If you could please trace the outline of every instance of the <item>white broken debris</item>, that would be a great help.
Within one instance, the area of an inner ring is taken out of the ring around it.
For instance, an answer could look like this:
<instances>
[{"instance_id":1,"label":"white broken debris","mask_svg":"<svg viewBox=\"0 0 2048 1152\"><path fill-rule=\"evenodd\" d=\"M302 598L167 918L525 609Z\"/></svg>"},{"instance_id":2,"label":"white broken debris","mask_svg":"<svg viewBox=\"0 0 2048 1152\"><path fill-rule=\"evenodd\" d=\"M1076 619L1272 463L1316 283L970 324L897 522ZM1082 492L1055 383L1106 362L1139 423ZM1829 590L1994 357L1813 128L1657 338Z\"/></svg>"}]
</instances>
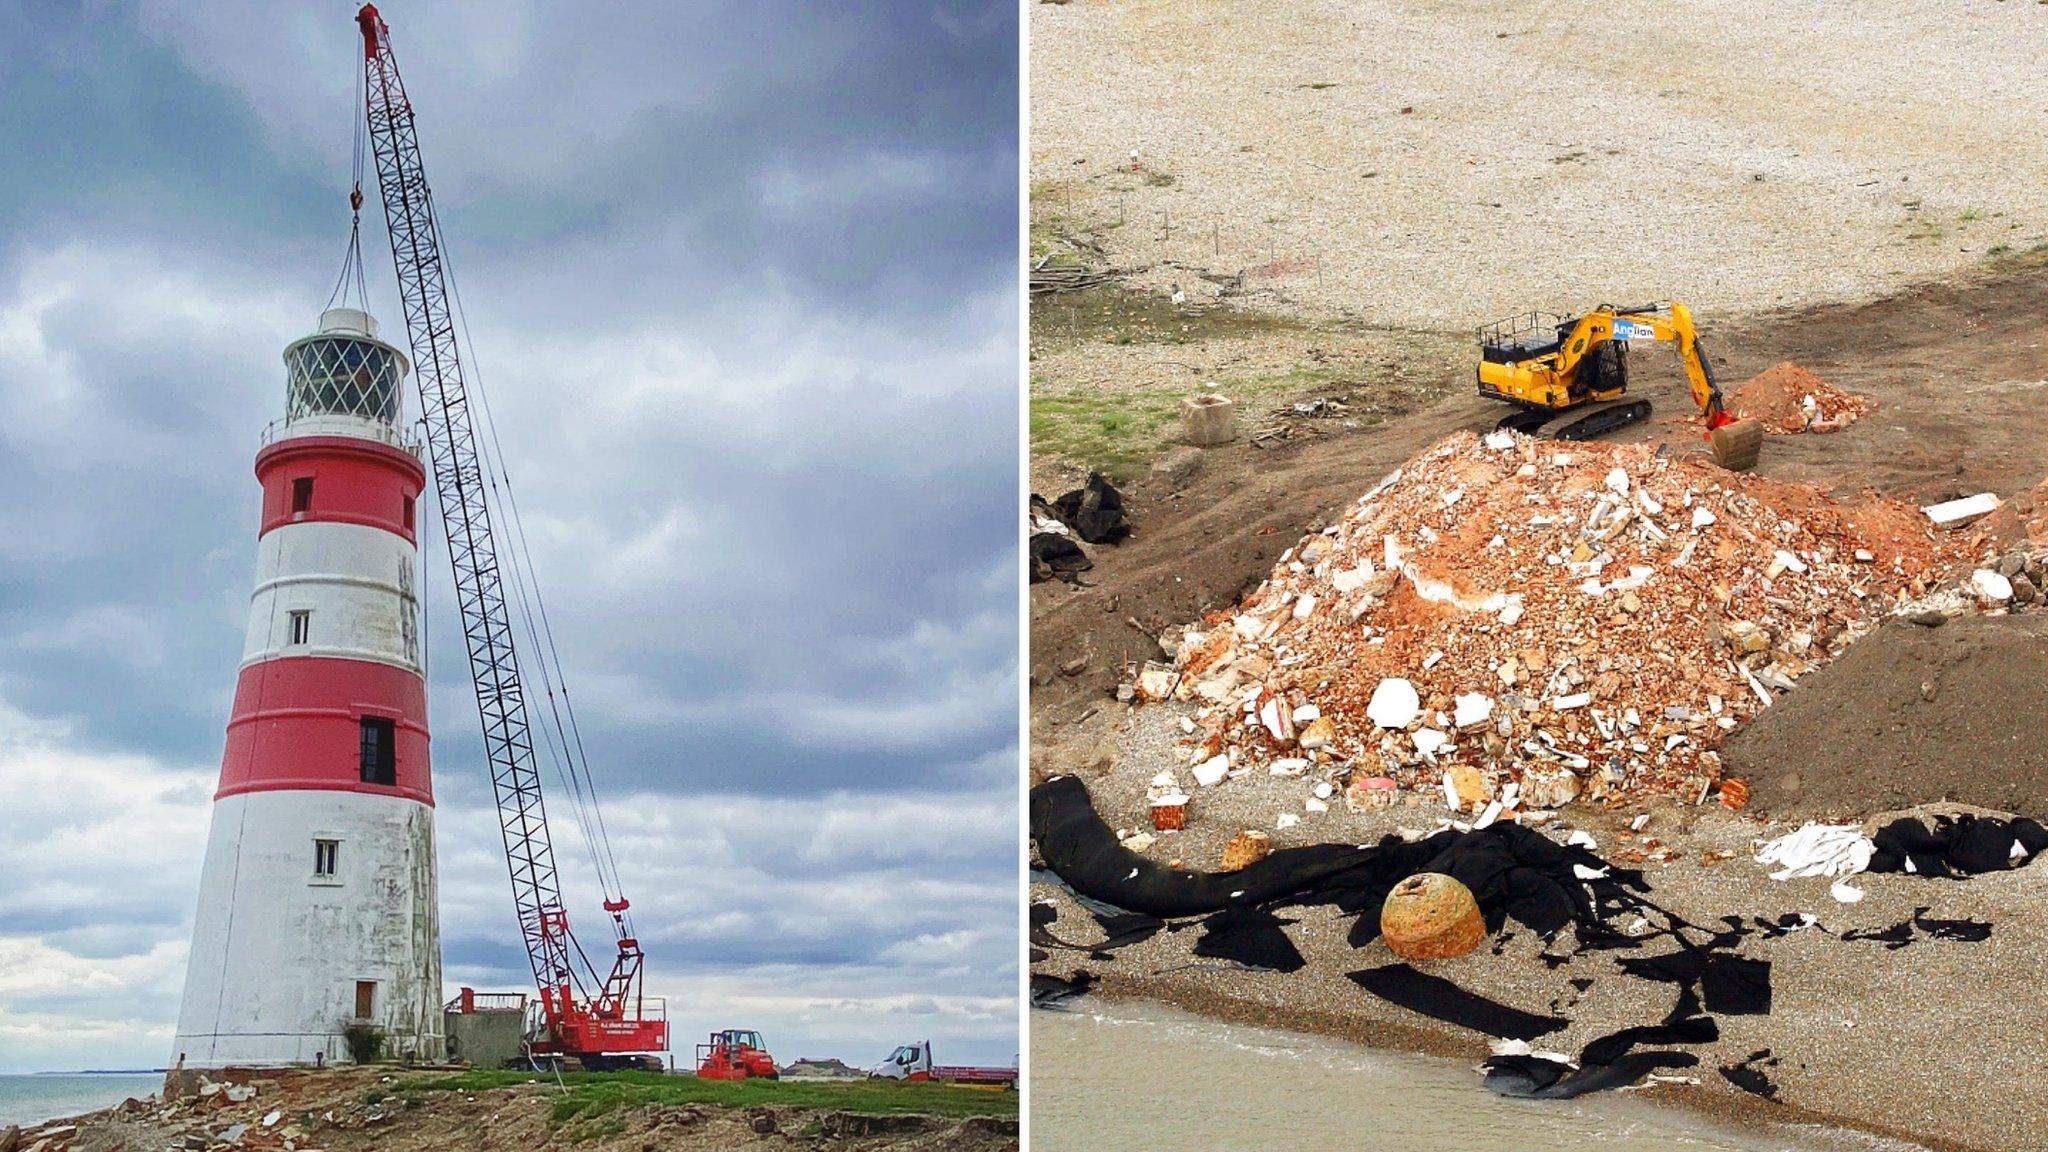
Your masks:
<instances>
[{"instance_id":1,"label":"white broken debris","mask_svg":"<svg viewBox=\"0 0 2048 1152\"><path fill-rule=\"evenodd\" d=\"M1937 527L1951 530L1965 526L1997 510L2003 502L1994 494L1989 492L1923 507L1922 510Z\"/></svg>"},{"instance_id":2,"label":"white broken debris","mask_svg":"<svg viewBox=\"0 0 2048 1152\"><path fill-rule=\"evenodd\" d=\"M1492 698L1482 693L1468 693L1456 697L1454 701L1453 726L1461 730L1483 726L1490 722L1495 707Z\"/></svg>"},{"instance_id":3,"label":"white broken debris","mask_svg":"<svg viewBox=\"0 0 2048 1152\"><path fill-rule=\"evenodd\" d=\"M1219 754L1194 767L1193 772L1197 784L1204 786L1213 786L1220 783L1226 777L1230 766L1227 754Z\"/></svg>"},{"instance_id":4,"label":"white broken debris","mask_svg":"<svg viewBox=\"0 0 2048 1152\"><path fill-rule=\"evenodd\" d=\"M2013 595L2013 585L2007 577L1991 569L1978 569L1971 575L1971 586L1979 600L1991 605L1997 605L2009 602Z\"/></svg>"},{"instance_id":5,"label":"white broken debris","mask_svg":"<svg viewBox=\"0 0 2048 1152\"><path fill-rule=\"evenodd\" d=\"M1503 430L1486 433L1482 438L1482 442L1485 448L1495 451L1502 451L1514 449L1516 441L1513 433Z\"/></svg>"},{"instance_id":6,"label":"white broken debris","mask_svg":"<svg viewBox=\"0 0 2048 1152\"><path fill-rule=\"evenodd\" d=\"M1412 739L1417 752L1426 760L1434 760L1435 754L1449 742L1448 734L1429 728L1421 728L1414 733Z\"/></svg>"},{"instance_id":7,"label":"white broken debris","mask_svg":"<svg viewBox=\"0 0 2048 1152\"><path fill-rule=\"evenodd\" d=\"M1866 871L1875 849L1874 842L1856 825L1830 825L1807 821L1799 830L1765 842L1754 858L1759 864L1778 867L1770 876L1775 880L1814 876L1844 878Z\"/></svg>"},{"instance_id":8,"label":"white broken debris","mask_svg":"<svg viewBox=\"0 0 2048 1152\"><path fill-rule=\"evenodd\" d=\"M1403 678L1385 678L1380 681L1367 706L1367 717L1381 728L1400 730L1412 723L1420 711L1420 699L1412 683Z\"/></svg>"}]
</instances>

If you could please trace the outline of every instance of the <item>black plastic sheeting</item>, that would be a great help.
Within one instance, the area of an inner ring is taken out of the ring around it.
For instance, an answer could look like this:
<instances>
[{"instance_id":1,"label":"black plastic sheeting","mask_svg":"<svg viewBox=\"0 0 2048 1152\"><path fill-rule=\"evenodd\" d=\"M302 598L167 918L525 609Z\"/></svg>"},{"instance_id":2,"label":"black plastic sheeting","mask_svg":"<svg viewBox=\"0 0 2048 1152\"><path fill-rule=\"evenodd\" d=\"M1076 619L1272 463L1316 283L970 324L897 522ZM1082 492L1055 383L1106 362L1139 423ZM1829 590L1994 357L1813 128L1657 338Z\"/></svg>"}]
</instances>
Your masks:
<instances>
[{"instance_id":1,"label":"black plastic sheeting","mask_svg":"<svg viewBox=\"0 0 2048 1152\"><path fill-rule=\"evenodd\" d=\"M1867 870L1880 873L1909 871L1931 877L1958 878L2022 866L2048 847L2048 828L2033 820L1964 815L1959 817L1938 816L1931 827L1914 818L1901 818L1885 826L1873 838L1875 849ZM2015 844L2025 851L2016 861L2013 850Z\"/></svg>"},{"instance_id":2,"label":"black plastic sheeting","mask_svg":"<svg viewBox=\"0 0 2048 1152\"><path fill-rule=\"evenodd\" d=\"M1531 1040L1565 1028L1570 1021L1554 1016L1541 1016L1507 1006L1465 990L1439 976L1419 972L1403 962L1349 973L1348 978L1373 994L1434 1019L1503 1039Z\"/></svg>"},{"instance_id":3,"label":"black plastic sheeting","mask_svg":"<svg viewBox=\"0 0 2048 1152\"><path fill-rule=\"evenodd\" d=\"M1129 911L1165 918L1204 916L1235 908L1332 905L1359 916L1351 941L1360 946L1377 937L1379 910L1394 886L1416 872L1442 872L1457 878L1472 891L1492 931L1510 918L1547 937L1573 922L1598 925L1597 911L1571 866L1603 867L1601 859L1583 848L1561 846L1518 824L1500 824L1466 834L1448 830L1410 844L1392 836L1372 845L1324 844L1277 850L1240 872L1206 873L1171 868L1126 849L1093 807L1083 781L1065 775L1041 784L1031 792L1031 828L1044 864L1077 894ZM1265 927L1234 917L1217 926L1227 935L1241 929L1263 933ZM1614 884L1641 884L1639 874L1616 870Z\"/></svg>"},{"instance_id":4,"label":"black plastic sheeting","mask_svg":"<svg viewBox=\"0 0 2048 1152\"><path fill-rule=\"evenodd\" d=\"M1084 486L1061 495L1053 501L1051 506L1058 518L1088 543L1118 543L1130 534L1131 529L1125 518L1122 495L1100 472L1091 472Z\"/></svg>"},{"instance_id":5,"label":"black plastic sheeting","mask_svg":"<svg viewBox=\"0 0 2048 1152\"><path fill-rule=\"evenodd\" d=\"M1031 583L1038 583L1051 579L1059 579L1076 584L1080 574L1093 568L1092 561L1078 544L1062 534L1050 532L1038 532L1031 535L1029 541L1029 553L1031 564Z\"/></svg>"},{"instance_id":6,"label":"black plastic sheeting","mask_svg":"<svg viewBox=\"0 0 2048 1152\"><path fill-rule=\"evenodd\" d=\"M1622 1029L1586 1044L1577 1067L1538 1055L1499 1055L1486 1062L1486 1086L1505 1095L1555 1100L1628 1084L1657 1069L1696 1066L1697 1056L1656 1046L1713 1043L1720 1037L1716 1016L1769 1014L1772 1006L1771 963L1738 952L1749 938L1770 940L1801 930L1825 932L1810 916L1722 917L1717 926L1695 925L1650 901L1642 873L1611 866L1589 850L1560 844L1517 824L1499 824L1468 832L1446 830L1412 843L1392 836L1370 845L1326 844L1280 849L1237 873L1206 873L1168 867L1125 848L1093 808L1086 786L1076 777L1056 777L1031 790L1031 833L1046 870L1096 919L1107 939L1094 944L1074 945L1051 933L1052 906L1033 906L1033 949L1065 948L1110 961L1114 950L1196 921L1202 930L1194 955L1287 974L1306 965L1276 908L1330 906L1356 917L1348 937L1355 948L1376 939L1381 905L1394 886L1415 872L1447 872L1472 890L1491 933L1513 919L1544 939L1539 957L1553 969L1589 953L1612 951L1622 975L1676 988L1676 1004L1660 1023ZM1872 871L1912 871L1931 876L1959 876L2021 865L2048 845L2048 830L2031 820L1939 819L1932 829L1913 820L1898 821L1880 833ZM1528 1041L1565 1028L1570 1021L1501 1003L1398 962L1346 974L1361 988L1409 1011L1495 1037ZM1895 926L1844 931L1838 938L1900 948L1925 939L1976 941L1990 937L1991 924L1929 917L1924 906ZM1767 1049L1717 1071L1733 1085L1768 1098L1778 1091L1764 1070L1778 1062ZM1610 926L1622 916L1642 921L1627 934ZM1574 864L1604 874L1579 880ZM1567 925L1574 929L1569 946L1557 938ZM1581 995L1593 981L1571 981Z\"/></svg>"}]
</instances>

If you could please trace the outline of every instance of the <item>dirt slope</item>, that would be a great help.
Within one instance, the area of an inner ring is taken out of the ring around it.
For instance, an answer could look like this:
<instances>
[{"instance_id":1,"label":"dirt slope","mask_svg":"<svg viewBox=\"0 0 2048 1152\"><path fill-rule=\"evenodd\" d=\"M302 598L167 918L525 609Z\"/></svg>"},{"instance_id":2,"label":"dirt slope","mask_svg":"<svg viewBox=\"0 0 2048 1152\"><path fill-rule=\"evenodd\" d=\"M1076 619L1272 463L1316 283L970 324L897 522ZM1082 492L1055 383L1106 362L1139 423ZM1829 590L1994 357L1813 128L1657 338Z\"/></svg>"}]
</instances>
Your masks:
<instances>
[{"instance_id":1,"label":"dirt slope","mask_svg":"<svg viewBox=\"0 0 2048 1152\"><path fill-rule=\"evenodd\" d=\"M1854 644L1840 660L1816 673L1723 744L1725 770L1750 779L1753 803L1762 816L1860 817L1923 802L1949 800L2041 818L2048 817L2048 690L2048 617L2028 616L1965 616L1933 628L1897 621Z\"/></svg>"}]
</instances>

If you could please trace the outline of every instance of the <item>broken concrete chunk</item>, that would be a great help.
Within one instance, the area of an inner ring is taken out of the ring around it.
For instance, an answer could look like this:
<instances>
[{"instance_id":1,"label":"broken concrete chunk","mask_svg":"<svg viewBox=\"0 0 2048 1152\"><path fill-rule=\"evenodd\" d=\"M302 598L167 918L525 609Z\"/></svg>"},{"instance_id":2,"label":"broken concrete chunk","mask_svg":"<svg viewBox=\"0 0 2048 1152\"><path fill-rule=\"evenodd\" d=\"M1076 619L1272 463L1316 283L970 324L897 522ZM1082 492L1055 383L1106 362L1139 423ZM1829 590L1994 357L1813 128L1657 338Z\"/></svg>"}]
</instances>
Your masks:
<instances>
[{"instance_id":1,"label":"broken concrete chunk","mask_svg":"<svg viewBox=\"0 0 2048 1152\"><path fill-rule=\"evenodd\" d=\"M1971 587L1980 601L1993 606L2005 604L2013 598L2013 584L2008 578L1991 569L1978 569L1971 576Z\"/></svg>"},{"instance_id":2,"label":"broken concrete chunk","mask_svg":"<svg viewBox=\"0 0 2048 1152\"><path fill-rule=\"evenodd\" d=\"M1491 794L1483 773L1473 765L1457 764L1445 771L1442 785L1447 806L1456 811L1472 810L1476 811L1483 807Z\"/></svg>"},{"instance_id":3,"label":"broken concrete chunk","mask_svg":"<svg viewBox=\"0 0 2048 1152\"><path fill-rule=\"evenodd\" d=\"M1449 741L1449 737L1446 733L1430 728L1420 728L1413 734L1412 740L1417 752L1426 759L1433 759L1436 752L1443 748Z\"/></svg>"},{"instance_id":4,"label":"broken concrete chunk","mask_svg":"<svg viewBox=\"0 0 2048 1152\"><path fill-rule=\"evenodd\" d=\"M1568 768L1545 766L1525 769L1521 783L1521 794L1524 805L1534 808L1551 809L1562 807L1572 802L1580 794L1581 786L1578 776Z\"/></svg>"},{"instance_id":5,"label":"broken concrete chunk","mask_svg":"<svg viewBox=\"0 0 2048 1152\"><path fill-rule=\"evenodd\" d=\"M1301 748L1308 751L1314 751L1330 747L1334 743L1336 736L1336 726L1330 717L1318 716L1304 727L1299 734L1298 743Z\"/></svg>"},{"instance_id":6,"label":"broken concrete chunk","mask_svg":"<svg viewBox=\"0 0 2048 1152\"><path fill-rule=\"evenodd\" d=\"M1219 754L1195 766L1192 771L1198 785L1213 786L1220 783L1226 777L1230 766L1227 754Z\"/></svg>"},{"instance_id":7,"label":"broken concrete chunk","mask_svg":"<svg viewBox=\"0 0 2048 1152\"><path fill-rule=\"evenodd\" d=\"M1453 725L1462 730L1484 727L1492 718L1494 703L1490 697L1482 693L1468 693L1456 697L1454 702Z\"/></svg>"},{"instance_id":8,"label":"broken concrete chunk","mask_svg":"<svg viewBox=\"0 0 2048 1152\"><path fill-rule=\"evenodd\" d=\"M1965 526L1991 513L2001 506L2002 502L1996 495L1989 492L1923 507L1922 512L1926 514L1936 527L1951 530Z\"/></svg>"},{"instance_id":9,"label":"broken concrete chunk","mask_svg":"<svg viewBox=\"0 0 2048 1152\"><path fill-rule=\"evenodd\" d=\"M1403 678L1387 678L1381 680L1375 690L1367 707L1367 717L1382 729L1405 729L1420 713L1420 699L1412 683Z\"/></svg>"}]
</instances>

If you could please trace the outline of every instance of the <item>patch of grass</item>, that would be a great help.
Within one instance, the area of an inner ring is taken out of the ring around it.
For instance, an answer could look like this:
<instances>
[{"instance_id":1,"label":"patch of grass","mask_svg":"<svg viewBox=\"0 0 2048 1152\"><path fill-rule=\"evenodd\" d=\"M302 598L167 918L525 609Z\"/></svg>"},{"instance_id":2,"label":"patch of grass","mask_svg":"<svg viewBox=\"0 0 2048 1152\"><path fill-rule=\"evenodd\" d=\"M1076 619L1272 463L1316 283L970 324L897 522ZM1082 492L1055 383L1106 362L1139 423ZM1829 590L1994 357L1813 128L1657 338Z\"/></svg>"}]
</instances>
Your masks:
<instances>
[{"instance_id":1,"label":"patch of grass","mask_svg":"<svg viewBox=\"0 0 2048 1152\"><path fill-rule=\"evenodd\" d=\"M562 1073L563 1091L556 1099L550 1115L555 1125L576 1124L576 1132L623 1109L652 1105L700 1104L734 1108L776 1106L876 1114L915 1113L959 1118L973 1116L1017 1116L1018 1092L933 1084L911 1084L885 1080L834 1082L789 1082L764 1080L720 1081L642 1071ZM407 1082L403 1087L420 1091L483 1091L536 1083L553 1090L554 1076L508 1070L473 1070L459 1074L421 1077ZM613 1117L623 1130L624 1118Z\"/></svg>"},{"instance_id":2,"label":"patch of grass","mask_svg":"<svg viewBox=\"0 0 2048 1152\"><path fill-rule=\"evenodd\" d=\"M1154 171L1148 171L1143 175L1144 183L1153 187L1172 187L1176 182L1176 178L1169 173Z\"/></svg>"},{"instance_id":3,"label":"patch of grass","mask_svg":"<svg viewBox=\"0 0 2048 1152\"><path fill-rule=\"evenodd\" d=\"M1977 222L1986 218L1985 212L1976 208L1969 208L1959 214L1958 220L1963 223Z\"/></svg>"},{"instance_id":4,"label":"patch of grass","mask_svg":"<svg viewBox=\"0 0 2048 1152\"><path fill-rule=\"evenodd\" d=\"M1032 397L1029 417L1031 451L1035 457L1063 459L1081 468L1099 470L1120 483L1128 482L1177 439L1180 429L1180 406L1184 397L1212 389L1191 385ZM1337 369L1318 365L1217 381L1216 391L1236 403L1241 433L1253 426L1280 400L1324 390L1345 377Z\"/></svg>"}]
</instances>

